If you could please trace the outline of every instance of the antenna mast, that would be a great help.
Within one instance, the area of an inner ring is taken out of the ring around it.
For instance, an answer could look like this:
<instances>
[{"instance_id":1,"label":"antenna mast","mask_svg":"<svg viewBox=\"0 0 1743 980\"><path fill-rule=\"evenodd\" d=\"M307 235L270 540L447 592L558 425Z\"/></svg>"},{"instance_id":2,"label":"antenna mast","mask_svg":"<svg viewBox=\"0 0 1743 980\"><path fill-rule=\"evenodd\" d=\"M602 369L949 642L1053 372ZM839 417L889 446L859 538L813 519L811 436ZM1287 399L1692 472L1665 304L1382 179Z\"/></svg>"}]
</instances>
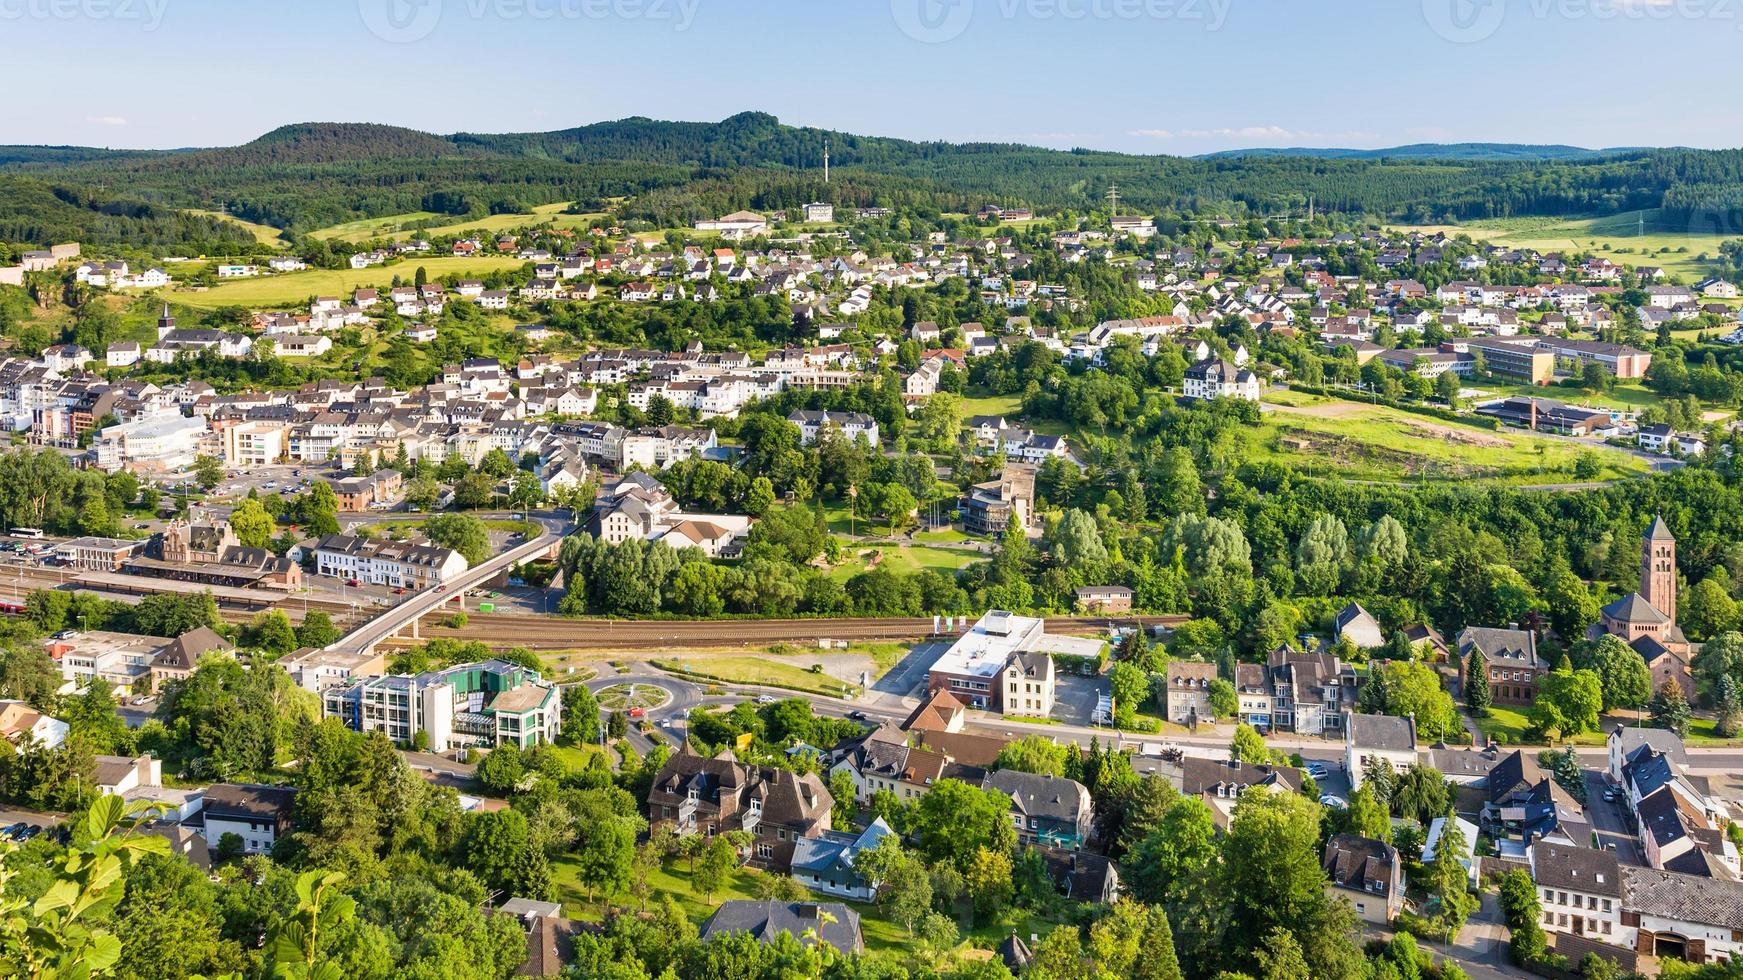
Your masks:
<instances>
[{"instance_id":1,"label":"antenna mast","mask_svg":"<svg viewBox=\"0 0 1743 980\"><path fill-rule=\"evenodd\" d=\"M826 139L823 156L823 162L824 176L826 184L830 182L830 144Z\"/></svg>"}]
</instances>

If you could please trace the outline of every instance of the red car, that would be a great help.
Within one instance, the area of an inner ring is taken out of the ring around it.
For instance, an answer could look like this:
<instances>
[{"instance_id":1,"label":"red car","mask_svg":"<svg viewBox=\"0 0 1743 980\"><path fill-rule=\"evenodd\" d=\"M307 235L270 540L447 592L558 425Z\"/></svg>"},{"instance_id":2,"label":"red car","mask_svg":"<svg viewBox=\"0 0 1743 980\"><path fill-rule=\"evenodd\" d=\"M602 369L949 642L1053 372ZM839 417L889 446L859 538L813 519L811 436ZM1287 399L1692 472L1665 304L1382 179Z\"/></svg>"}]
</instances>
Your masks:
<instances>
[{"instance_id":1,"label":"red car","mask_svg":"<svg viewBox=\"0 0 1743 980\"><path fill-rule=\"evenodd\" d=\"M446 591L446 586L444 585L442 586L438 586L434 591L439 594Z\"/></svg>"},{"instance_id":2,"label":"red car","mask_svg":"<svg viewBox=\"0 0 1743 980\"><path fill-rule=\"evenodd\" d=\"M348 580L347 580L345 584L350 587L360 587L362 583L359 579L353 578Z\"/></svg>"},{"instance_id":3,"label":"red car","mask_svg":"<svg viewBox=\"0 0 1743 980\"><path fill-rule=\"evenodd\" d=\"M402 595L406 594L407 590L403 587L399 587L394 590L394 595Z\"/></svg>"}]
</instances>

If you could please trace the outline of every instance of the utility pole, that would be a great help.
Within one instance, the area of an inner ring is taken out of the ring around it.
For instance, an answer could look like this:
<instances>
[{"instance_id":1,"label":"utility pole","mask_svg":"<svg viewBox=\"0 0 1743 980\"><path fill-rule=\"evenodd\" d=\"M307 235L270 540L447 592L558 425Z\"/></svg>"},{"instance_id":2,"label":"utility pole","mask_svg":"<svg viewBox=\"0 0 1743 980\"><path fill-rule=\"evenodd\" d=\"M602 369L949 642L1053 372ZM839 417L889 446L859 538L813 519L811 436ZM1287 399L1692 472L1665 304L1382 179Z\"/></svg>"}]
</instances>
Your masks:
<instances>
[{"instance_id":1,"label":"utility pole","mask_svg":"<svg viewBox=\"0 0 1743 980\"><path fill-rule=\"evenodd\" d=\"M1119 215L1119 194L1117 185L1112 185L1108 193L1108 197L1110 209L1110 217Z\"/></svg>"}]
</instances>

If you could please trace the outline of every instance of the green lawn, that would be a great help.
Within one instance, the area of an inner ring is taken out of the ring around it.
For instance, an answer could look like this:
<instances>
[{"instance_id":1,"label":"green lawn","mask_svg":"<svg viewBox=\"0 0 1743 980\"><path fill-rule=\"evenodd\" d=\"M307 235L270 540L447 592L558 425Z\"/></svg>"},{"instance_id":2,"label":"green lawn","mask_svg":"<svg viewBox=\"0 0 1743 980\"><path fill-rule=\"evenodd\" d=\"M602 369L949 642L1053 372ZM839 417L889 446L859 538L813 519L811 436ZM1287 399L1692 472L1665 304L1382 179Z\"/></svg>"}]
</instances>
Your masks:
<instances>
[{"instance_id":1,"label":"green lawn","mask_svg":"<svg viewBox=\"0 0 1743 980\"><path fill-rule=\"evenodd\" d=\"M334 229L327 229L315 234L322 237L335 237L358 241L379 237L403 240L421 236L429 237L470 235L493 237L502 233L528 227L547 224L556 228L584 229L594 220L602 217L603 213L568 214L562 213L570 204L563 202L535 208L532 213L509 213L432 225L416 230L417 219L407 222L396 221L397 229L384 234L374 231L381 226L379 222L364 223L362 227L336 234L328 234ZM441 220L450 216L438 216L435 220Z\"/></svg>"},{"instance_id":2,"label":"green lawn","mask_svg":"<svg viewBox=\"0 0 1743 980\"><path fill-rule=\"evenodd\" d=\"M928 568L948 572L954 572L978 561L985 560L984 556L968 550L925 546L902 546L890 544L857 544L844 548L844 561L830 572L830 576L842 582L871 567L872 553L876 552L881 558L877 566L897 572L909 574Z\"/></svg>"},{"instance_id":3,"label":"green lawn","mask_svg":"<svg viewBox=\"0 0 1743 980\"><path fill-rule=\"evenodd\" d=\"M737 684L779 687L806 693L839 698L852 696L858 690L853 686L822 673L814 673L803 667L769 658L753 656L704 656L651 660L653 667L670 672ZM826 636L828 631L827 621L819 621L819 636Z\"/></svg>"},{"instance_id":4,"label":"green lawn","mask_svg":"<svg viewBox=\"0 0 1743 980\"><path fill-rule=\"evenodd\" d=\"M1730 236L1665 218L1658 208L1598 218L1519 218L1487 220L1457 225L1415 226L1415 230L1469 235L1473 240L1542 251L1564 251L1587 252L1627 266L1657 266L1691 283L1715 272L1713 263L1700 260L1700 255L1718 256L1720 244Z\"/></svg>"},{"instance_id":5,"label":"green lawn","mask_svg":"<svg viewBox=\"0 0 1743 980\"><path fill-rule=\"evenodd\" d=\"M1584 445L1512 430L1492 431L1381 406L1281 391L1265 399L1277 409L1266 413L1262 426L1242 430L1249 444L1249 458L1256 462L1274 462L1311 472L1334 473L1343 479L1385 482L1412 481L1420 479L1477 480L1523 485L1573 483L1573 465L1580 456L1594 452L1603 463L1598 479L1614 479L1645 473L1645 462L1627 453L1597 444Z\"/></svg>"},{"instance_id":6,"label":"green lawn","mask_svg":"<svg viewBox=\"0 0 1743 980\"><path fill-rule=\"evenodd\" d=\"M601 690L597 696L600 707L607 710L616 710L628 708L652 708L661 706L669 700L669 695L661 688L650 685L618 684Z\"/></svg>"},{"instance_id":7,"label":"green lawn","mask_svg":"<svg viewBox=\"0 0 1743 980\"><path fill-rule=\"evenodd\" d=\"M412 282L417 268L423 267L431 280L446 275L481 276L490 272L519 268L525 263L510 257L457 258L449 256L431 256L360 270L314 270L224 283L200 292L179 290L172 293L174 302L192 307L209 309L225 306L260 308L298 305L317 295L337 296L348 300L352 292L359 287L387 288L396 276L406 283Z\"/></svg>"}]
</instances>

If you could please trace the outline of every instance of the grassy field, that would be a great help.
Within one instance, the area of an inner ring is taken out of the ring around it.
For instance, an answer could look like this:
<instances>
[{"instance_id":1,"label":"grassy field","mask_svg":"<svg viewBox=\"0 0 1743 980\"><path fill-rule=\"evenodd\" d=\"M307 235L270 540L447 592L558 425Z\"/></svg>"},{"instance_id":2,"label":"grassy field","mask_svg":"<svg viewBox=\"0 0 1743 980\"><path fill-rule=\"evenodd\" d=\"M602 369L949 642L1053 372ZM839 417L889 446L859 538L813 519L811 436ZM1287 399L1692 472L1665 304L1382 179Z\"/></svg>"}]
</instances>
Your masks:
<instances>
[{"instance_id":1,"label":"grassy field","mask_svg":"<svg viewBox=\"0 0 1743 980\"><path fill-rule=\"evenodd\" d=\"M877 567L908 574L927 568L953 572L986 557L970 551L959 549L920 546L856 545L846 550L843 562L831 571L831 577L843 581L874 566L872 552L878 555ZM863 533L867 528L862 520L860 527Z\"/></svg>"},{"instance_id":2,"label":"grassy field","mask_svg":"<svg viewBox=\"0 0 1743 980\"><path fill-rule=\"evenodd\" d=\"M389 237L401 229L411 227L421 222L437 222L451 220L452 216L433 212L422 211L358 220L339 224L311 232L309 237L322 240L342 239L347 240L363 240Z\"/></svg>"},{"instance_id":3,"label":"grassy field","mask_svg":"<svg viewBox=\"0 0 1743 980\"><path fill-rule=\"evenodd\" d=\"M821 673L814 673L802 667L770 658L751 656L719 656L700 655L650 661L656 668L670 672L720 680L729 683L780 687L830 697L847 697L856 691L853 686ZM819 623L819 633L827 633L827 623Z\"/></svg>"},{"instance_id":4,"label":"grassy field","mask_svg":"<svg viewBox=\"0 0 1743 980\"><path fill-rule=\"evenodd\" d=\"M1617 479L1646 472L1646 462L1619 450L1594 444L1587 445L1514 431L1494 431L1442 421L1394 409L1290 392L1270 395L1264 425L1246 431L1251 460L1276 462L1309 472L1334 473L1345 479L1387 482L1422 479L1481 480L1523 485L1544 485L1574 482L1572 470L1577 458L1593 452L1602 462L1598 480Z\"/></svg>"},{"instance_id":5,"label":"grassy field","mask_svg":"<svg viewBox=\"0 0 1743 980\"><path fill-rule=\"evenodd\" d=\"M1496 705L1490 708L1487 717L1476 719L1476 726L1487 736L1496 738L1504 744L1517 745L1523 743L1529 724L1527 709ZM1598 747L1606 744L1607 733L1618 725L1633 727L1641 724L1640 716L1626 712L1602 716L1598 731L1588 732L1557 744L1572 744L1584 747ZM1694 717L1684 741L1687 746L1708 748L1733 747L1743 743L1743 739L1717 737L1713 718Z\"/></svg>"},{"instance_id":6,"label":"grassy field","mask_svg":"<svg viewBox=\"0 0 1743 980\"><path fill-rule=\"evenodd\" d=\"M387 288L396 275L409 284L419 266L423 267L431 279L446 275L481 275L494 271L518 268L524 264L520 260L507 257L458 258L446 256L434 256L360 270L316 270L245 280L218 285L204 291L176 291L171 294L175 302L192 307L209 309L225 306L242 306L252 308L295 306L316 295L330 295L348 299L352 291L360 287Z\"/></svg>"},{"instance_id":7,"label":"grassy field","mask_svg":"<svg viewBox=\"0 0 1743 980\"><path fill-rule=\"evenodd\" d=\"M1599 218L1525 218L1497 219L1457 225L1406 226L1402 229L1469 235L1473 240L1542 251L1567 251L1588 252L1624 265L1661 267L1671 274L1692 282L1715 272L1714 266L1700 256L1718 256L1720 243L1736 235L1719 234L1683 223L1667 221L1656 208Z\"/></svg>"},{"instance_id":8,"label":"grassy field","mask_svg":"<svg viewBox=\"0 0 1743 980\"><path fill-rule=\"evenodd\" d=\"M508 213L455 221L452 216L421 212L344 223L314 232L311 237L327 240L362 241L381 238L403 240L418 236L438 236L472 234L493 236L508 231L538 224L548 224L557 228L585 229L596 219L604 216L602 212L579 214L563 214L570 202L561 202L535 208L531 213Z\"/></svg>"},{"instance_id":9,"label":"grassy field","mask_svg":"<svg viewBox=\"0 0 1743 980\"><path fill-rule=\"evenodd\" d=\"M259 243L275 247L283 247L286 243L282 237L280 229L267 225L249 222L222 212L193 209L188 209L187 213L216 219L237 225L249 231Z\"/></svg>"},{"instance_id":10,"label":"grassy field","mask_svg":"<svg viewBox=\"0 0 1743 980\"><path fill-rule=\"evenodd\" d=\"M1547 388L1534 386L1481 383L1470 390L1482 392L1484 397L1530 396L1561 401L1578 406L1609 410L1639 411L1658 402L1658 396L1639 384L1618 384L1606 393L1596 393L1583 390L1553 386Z\"/></svg>"}]
</instances>

